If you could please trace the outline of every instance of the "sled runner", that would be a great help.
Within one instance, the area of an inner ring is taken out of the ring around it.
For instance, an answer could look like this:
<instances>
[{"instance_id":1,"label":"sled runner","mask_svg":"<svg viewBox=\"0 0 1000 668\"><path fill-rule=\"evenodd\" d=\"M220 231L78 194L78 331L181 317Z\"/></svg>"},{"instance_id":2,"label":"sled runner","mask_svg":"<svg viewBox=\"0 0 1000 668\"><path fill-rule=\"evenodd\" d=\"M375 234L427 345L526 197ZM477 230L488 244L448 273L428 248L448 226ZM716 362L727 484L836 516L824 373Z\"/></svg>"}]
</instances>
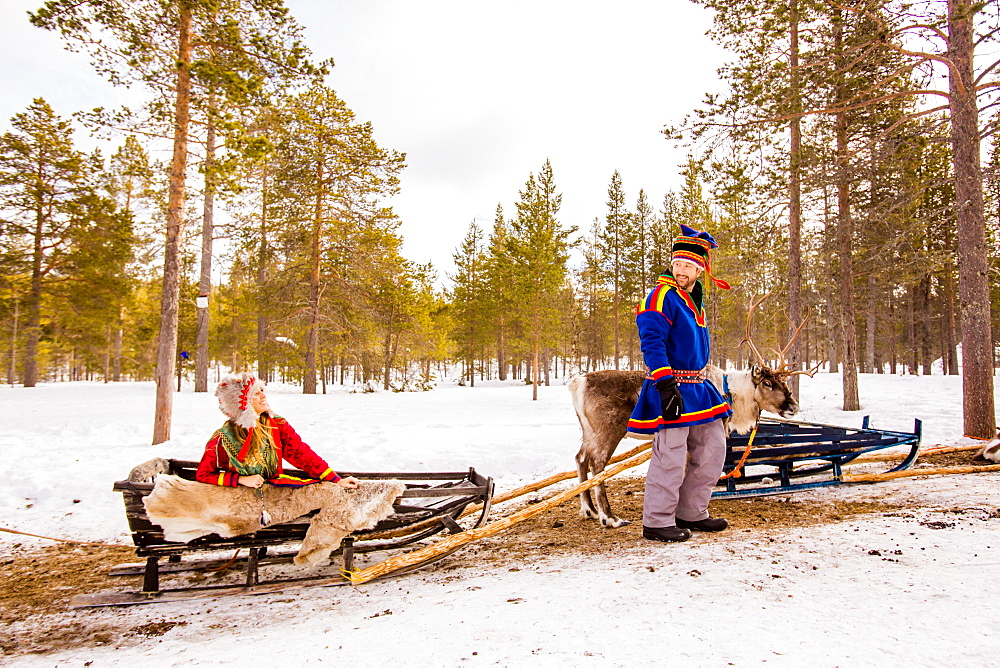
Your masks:
<instances>
[{"instance_id":1,"label":"sled runner","mask_svg":"<svg viewBox=\"0 0 1000 668\"><path fill-rule=\"evenodd\" d=\"M860 429L812 423L761 418L748 456L740 476L723 477L713 493L714 498L746 497L781 493L842 484L842 467L864 454L896 446L909 446L909 452L890 472L908 469L917 458L921 439L921 420L915 420L913 433L873 429L869 425L869 416L865 416ZM731 434L728 439L724 475L736 469L751 436Z\"/></svg>"},{"instance_id":2,"label":"sled runner","mask_svg":"<svg viewBox=\"0 0 1000 668\"><path fill-rule=\"evenodd\" d=\"M166 541L162 528L149 520L142 500L153 491L154 483L123 480L114 484L114 491L122 493L127 517L137 555L146 559L145 563L118 565L111 570L110 575L143 575L143 586L140 592L112 592L76 595L70 602L70 607L82 607L137 604L244 594L263 594L305 587L349 584L350 580L342 574L283 578L260 582L259 571L260 566L290 563L296 551L291 547L302 541L309 526L310 514L282 524L268 525L253 533L226 538L213 534L184 543ZM482 504L473 527L483 526L489 514L493 495L493 481L471 468L464 472L420 473L370 473L340 472L343 477L353 476L361 480L397 480L405 483L406 488L393 505L393 513L378 523L373 529L357 531L347 537L332 555L341 557L344 572L352 571L354 554L397 549L415 543L443 531L458 533L465 529L456 521L471 504ZM244 583L235 585L197 586L161 589L160 574L217 570L238 565L245 573ZM166 459L170 466L170 473L192 481L199 462ZM183 556L201 553L221 552L230 553L236 550L245 551L246 557L230 559L219 557L183 560ZM407 573L451 554L453 550L402 571ZM294 476L306 476L303 472L292 469L285 471Z\"/></svg>"}]
</instances>

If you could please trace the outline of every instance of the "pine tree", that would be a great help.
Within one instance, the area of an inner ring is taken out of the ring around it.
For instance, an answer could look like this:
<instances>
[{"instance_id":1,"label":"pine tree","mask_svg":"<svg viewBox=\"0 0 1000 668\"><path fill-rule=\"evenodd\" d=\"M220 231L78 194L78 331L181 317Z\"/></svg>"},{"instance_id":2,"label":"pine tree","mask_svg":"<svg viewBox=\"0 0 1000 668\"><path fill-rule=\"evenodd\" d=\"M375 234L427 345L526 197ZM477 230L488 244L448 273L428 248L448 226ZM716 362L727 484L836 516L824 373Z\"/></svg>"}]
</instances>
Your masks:
<instances>
[{"instance_id":1,"label":"pine tree","mask_svg":"<svg viewBox=\"0 0 1000 668\"><path fill-rule=\"evenodd\" d=\"M25 387L35 387L38 379L38 352L43 317L42 303L51 283L58 275L71 252L74 233L84 223L83 200L93 193L87 182L99 167L72 146L72 125L57 116L45 100L39 98L11 120L12 130L0 138L0 195L3 210L11 212L4 226L4 233L28 258L27 294L20 299L25 305L25 329L26 339L22 381Z\"/></svg>"},{"instance_id":2,"label":"pine tree","mask_svg":"<svg viewBox=\"0 0 1000 668\"><path fill-rule=\"evenodd\" d=\"M487 262L483 245L485 235L474 219L462 243L453 255L457 271L452 278L456 327L455 331L459 352L466 361L470 385L475 386L475 364L482 356L487 328Z\"/></svg>"},{"instance_id":3,"label":"pine tree","mask_svg":"<svg viewBox=\"0 0 1000 668\"><path fill-rule=\"evenodd\" d=\"M518 297L522 302L531 339L533 400L537 400L537 390L539 378L539 357L542 347L552 342L552 333L559 314L553 313L552 297L566 280L566 263L569 257L570 235L576 231L575 227L563 228L557 218L562 196L557 194L551 164L547 159L537 177L531 174L517 204L518 215L511 220L506 250L514 274L513 279Z\"/></svg>"},{"instance_id":4,"label":"pine tree","mask_svg":"<svg viewBox=\"0 0 1000 668\"><path fill-rule=\"evenodd\" d=\"M509 340L514 323L513 312L515 305L512 279L513 267L508 256L508 226L504 217L502 205L498 204L495 211L494 224L489 240L486 258L486 280L489 289L485 295L488 311L492 315L489 319L493 324L497 350L498 378L506 381L509 361L508 350Z\"/></svg>"},{"instance_id":5,"label":"pine tree","mask_svg":"<svg viewBox=\"0 0 1000 668\"><path fill-rule=\"evenodd\" d=\"M398 191L398 174L404 166L405 155L377 146L370 123L357 123L353 113L331 88L318 85L288 100L283 111L285 127L277 147L277 159L281 165L276 186L283 191L283 216L293 221L308 219L310 224L305 243L303 259L308 270L307 323L303 383L303 393L316 393L316 373L319 351L322 301L332 298L324 293L331 282L325 278L322 269L325 263L332 270L326 275L344 280L336 265L345 263L357 234L369 222L382 219L392 226L396 225L394 213L378 208L378 201Z\"/></svg>"},{"instance_id":6,"label":"pine tree","mask_svg":"<svg viewBox=\"0 0 1000 668\"><path fill-rule=\"evenodd\" d=\"M641 300L648 286L652 284L653 279L650 258L655 239L655 212L649 203L644 189L640 189L637 199L635 213L632 219L636 243L627 255L625 280L626 292L632 300L637 301Z\"/></svg>"},{"instance_id":7,"label":"pine tree","mask_svg":"<svg viewBox=\"0 0 1000 668\"><path fill-rule=\"evenodd\" d=\"M654 237L655 215L644 190L640 189L637 199L635 213L629 216L630 231L628 235L631 241L624 254L624 268L621 279L624 302L623 314L627 316L627 320L631 325L635 304L643 299L648 288L652 284L649 278L649 251ZM626 335L628 346L629 368L634 370L637 359L637 338L633 335ZM633 329L629 327L628 332L633 333Z\"/></svg>"},{"instance_id":8,"label":"pine tree","mask_svg":"<svg viewBox=\"0 0 1000 668\"><path fill-rule=\"evenodd\" d=\"M625 284L625 277L628 272L628 255L637 243L637 239L632 216L626 208L624 191L621 177L617 169L613 175L608 189L607 212L604 225L598 237L601 253L604 260L603 273L611 289L612 298L613 346L614 368L619 369L621 353L620 346L620 322L622 313L623 293L631 292Z\"/></svg>"},{"instance_id":9,"label":"pine tree","mask_svg":"<svg viewBox=\"0 0 1000 668\"><path fill-rule=\"evenodd\" d=\"M607 356L607 342L608 338L606 313L609 309L608 304L610 300L606 286L604 267L606 263L601 250L600 238L602 231L600 219L594 218L589 234L584 238L582 244L583 264L579 272L578 289L578 315L581 321L577 326L580 332L581 348L586 358L585 371L592 371L601 368L601 363Z\"/></svg>"},{"instance_id":10,"label":"pine tree","mask_svg":"<svg viewBox=\"0 0 1000 668\"><path fill-rule=\"evenodd\" d=\"M109 167L109 192L117 203L118 209L130 218L133 238L133 265L128 270L130 275L139 274L147 258L153 254L152 236L149 229L151 221L143 225L142 217L151 216L151 209L156 205L157 193L154 181L155 175L148 155L134 135L129 135L122 146L112 155ZM121 381L122 373L122 354L125 331L126 303L130 295L131 291L125 293L116 305L118 311L112 316L111 379L115 382Z\"/></svg>"},{"instance_id":11,"label":"pine tree","mask_svg":"<svg viewBox=\"0 0 1000 668\"><path fill-rule=\"evenodd\" d=\"M681 220L680 208L676 193L669 191L665 194L660 215L654 220L650 236L650 247L648 253L648 263L649 271L646 282L647 290L654 285L657 277L669 269L673 239L679 232L679 224Z\"/></svg>"},{"instance_id":12,"label":"pine tree","mask_svg":"<svg viewBox=\"0 0 1000 668\"><path fill-rule=\"evenodd\" d=\"M995 436L996 419L993 410L993 357L989 327L989 289L979 150L981 130L979 97L987 106L996 102L996 87L977 84L975 46L986 43L994 25L980 18L985 5L963 0L897 5L881 2L829 6L804 0L747 3L743 0L708 0L704 3L718 10L715 35L741 56L737 64L723 69L735 93L722 101L710 100L711 111L701 111L695 124L704 133L723 124L742 140L752 142L754 153L768 157L778 148L768 129L795 118L819 118L810 125L823 131L824 117L833 120L834 141L839 143L837 176L842 184L849 182L848 158L860 154L855 142L858 126L876 127L880 139L889 136L910 120L948 110L957 205L955 209L959 255L959 290L963 314L963 401L967 434L983 438ZM851 341L857 324L851 316L855 301L848 286L841 298L844 313L842 327L847 355L845 374L845 406L855 406L856 383ZM896 109L894 114L881 114L886 104L932 95L948 99L947 107ZM849 212L855 194L840 191L841 261L847 263ZM932 83L940 63L947 63L948 90L934 90ZM809 64L791 72L778 66L790 52ZM794 39L797 32L807 35L812 54L800 54L796 44L785 43ZM997 63L983 57L979 77L995 69ZM855 277L851 266L842 266L841 273ZM799 166L808 169L805 148ZM814 155L823 155L822 145L816 142ZM975 36L977 25L982 27L983 37Z\"/></svg>"}]
</instances>

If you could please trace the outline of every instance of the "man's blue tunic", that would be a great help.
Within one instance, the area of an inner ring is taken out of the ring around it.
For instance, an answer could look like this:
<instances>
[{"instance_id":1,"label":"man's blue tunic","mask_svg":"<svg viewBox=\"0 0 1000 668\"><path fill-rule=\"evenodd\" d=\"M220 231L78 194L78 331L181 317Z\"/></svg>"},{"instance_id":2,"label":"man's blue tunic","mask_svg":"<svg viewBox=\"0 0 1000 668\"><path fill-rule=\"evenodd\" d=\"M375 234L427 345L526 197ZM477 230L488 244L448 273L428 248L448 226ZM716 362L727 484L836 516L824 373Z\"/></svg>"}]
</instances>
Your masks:
<instances>
[{"instance_id":1,"label":"man's blue tunic","mask_svg":"<svg viewBox=\"0 0 1000 668\"><path fill-rule=\"evenodd\" d=\"M641 390L638 401L629 421L628 432L642 434L654 434L658 429L684 427L706 423L732 415L731 409L716 387L709 382L692 383L682 382L678 384L684 404L684 412L678 420L665 423L662 417L660 395L654 383L661 378L677 375L682 378L686 375L681 371L695 372L704 368L710 359L710 341L702 298L702 286L697 282L691 294L679 288L674 278L666 274L659 277L657 284L637 307L636 323L638 328L642 353L649 372Z\"/></svg>"}]
</instances>

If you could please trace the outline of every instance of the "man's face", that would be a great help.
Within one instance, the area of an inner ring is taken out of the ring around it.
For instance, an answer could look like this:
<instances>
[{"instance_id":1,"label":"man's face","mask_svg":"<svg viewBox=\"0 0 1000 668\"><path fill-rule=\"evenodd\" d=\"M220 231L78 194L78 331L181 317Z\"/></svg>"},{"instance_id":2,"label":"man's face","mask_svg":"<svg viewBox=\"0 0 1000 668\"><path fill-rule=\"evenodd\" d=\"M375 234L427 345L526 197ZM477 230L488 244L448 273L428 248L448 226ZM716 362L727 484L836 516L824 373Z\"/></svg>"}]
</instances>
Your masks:
<instances>
[{"instance_id":1,"label":"man's face","mask_svg":"<svg viewBox=\"0 0 1000 668\"><path fill-rule=\"evenodd\" d=\"M679 287L687 291L691 290L703 271L701 267L689 261L677 259L672 261L671 266L671 272Z\"/></svg>"}]
</instances>

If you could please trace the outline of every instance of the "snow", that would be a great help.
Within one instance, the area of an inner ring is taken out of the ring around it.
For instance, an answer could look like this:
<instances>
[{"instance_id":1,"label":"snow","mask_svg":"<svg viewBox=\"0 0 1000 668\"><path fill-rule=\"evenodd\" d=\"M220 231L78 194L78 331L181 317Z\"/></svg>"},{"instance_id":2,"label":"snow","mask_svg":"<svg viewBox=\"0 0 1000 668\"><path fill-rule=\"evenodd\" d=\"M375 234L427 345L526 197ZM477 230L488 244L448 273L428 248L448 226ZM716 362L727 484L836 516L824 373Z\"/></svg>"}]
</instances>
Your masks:
<instances>
[{"instance_id":1,"label":"snow","mask_svg":"<svg viewBox=\"0 0 1000 668\"><path fill-rule=\"evenodd\" d=\"M362 586L303 590L267 596L74 611L79 617L134 620L135 625L166 619L186 621L159 638L17 658L18 665L233 665L264 655L269 662L429 665L753 665L984 665L995 663L1000 645L989 631L1000 572L1000 522L995 518L997 473L838 486L796 494L794 498L856 500L886 497L920 504L912 513L854 517L847 521L773 533L731 531L670 545L640 541L623 556L545 556L528 563L431 569ZM223 421L212 396L185 389L174 397L173 440L150 446L154 387L145 383L110 384L77 382L0 389L6 420L0 436L4 485L0 488L1 526L42 535L129 544L120 496L110 488L135 465L154 457L198 460L207 437ZM327 395L304 396L293 386L269 386L270 403L338 471L462 470L470 466L495 478L499 492L573 467L580 432L562 378L531 402L531 388L518 383L480 382L473 388L446 384L426 393L353 393L339 387ZM923 420L924 446L973 444L962 436L961 377L861 375L861 412L842 412L839 374L802 378L801 420L857 427L868 413L875 428L910 431L915 417ZM48 543L0 532L0 547ZM947 518L951 529L933 528L942 508L967 509Z\"/></svg>"}]
</instances>

